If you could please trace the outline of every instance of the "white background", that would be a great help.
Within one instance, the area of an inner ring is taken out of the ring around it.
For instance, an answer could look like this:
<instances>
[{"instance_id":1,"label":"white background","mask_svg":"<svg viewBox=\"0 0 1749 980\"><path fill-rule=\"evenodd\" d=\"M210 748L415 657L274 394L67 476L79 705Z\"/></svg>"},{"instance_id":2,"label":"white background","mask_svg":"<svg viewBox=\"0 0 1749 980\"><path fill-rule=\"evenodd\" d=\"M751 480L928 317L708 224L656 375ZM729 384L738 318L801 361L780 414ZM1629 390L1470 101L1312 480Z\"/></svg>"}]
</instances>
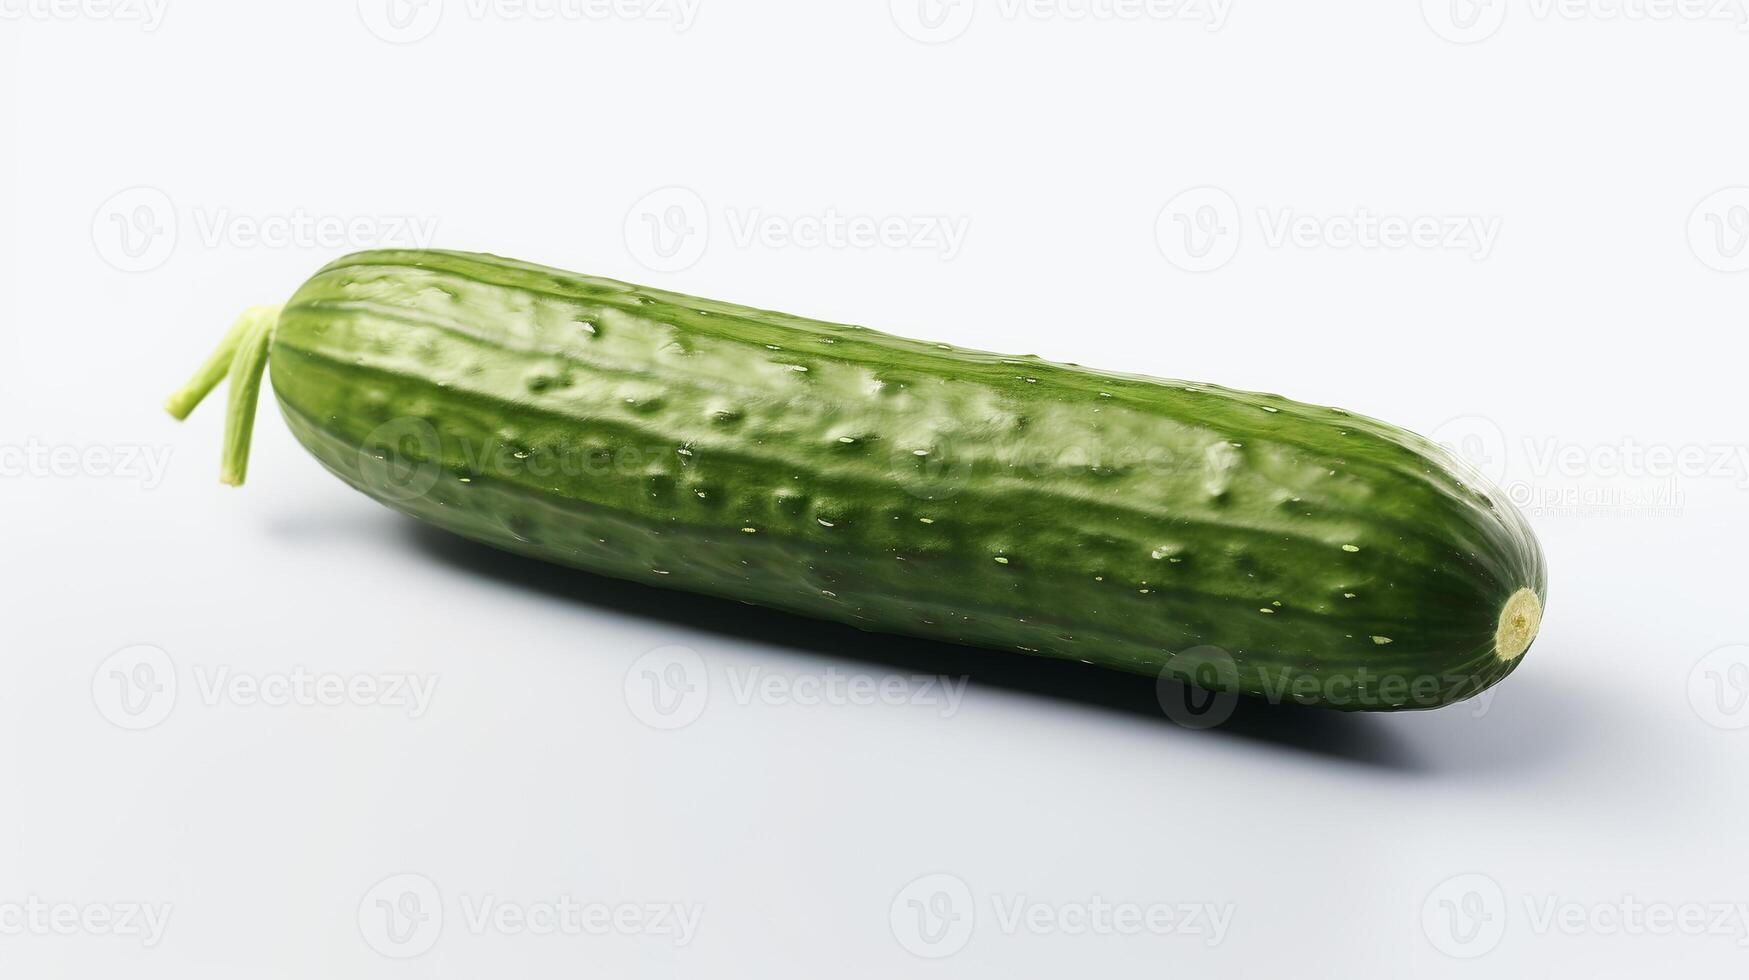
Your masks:
<instances>
[{"instance_id":1,"label":"white background","mask_svg":"<svg viewBox=\"0 0 1749 980\"><path fill-rule=\"evenodd\" d=\"M405 9L404 31L376 4L171 0L161 9L2 0L5 330L0 335L0 786L0 962L8 976L1249 977L1284 968L1305 976L1642 976L1676 962L1687 976L1742 976L1749 959L1749 647L1743 610L1745 298L1749 298L1749 40L1738 5L1593 6L1273 3L1102 8L1115 18L1071 17L1084 4L702 2L684 26L654 2L576 19L458 1ZM545 569L423 532L321 472L264 401L248 487L217 484L221 412L210 404L180 427L157 408L246 304L280 301L323 262L355 247L404 243L416 223L439 246L474 249L964 345L1272 391L1375 415L1453 441L1527 504L1552 566L1548 619L1524 666L1487 698L1432 713L1363 717L1251 707L1207 733L1181 729L1160 712L1151 683L878 637ZM298 673L436 684L424 711L356 693L337 704L265 704L229 682L271 685ZM607 934L517 934L480 907L534 910L567 897L623 914ZM1095 900L1134 908L1211 906L1225 918L1128 935L1071 929ZM1489 238L1341 244L1359 215L1493 231ZM808 237L826 215L893 220L925 239L865 247ZM917 704L870 703L827 685L852 677L893 684ZM648 678L691 669L678 716L658 713ZM140 904L169 915L157 936L101 923ZM686 942L642 914L653 905L701 913ZM912 676L972 674L958 701ZM1009 921L1016 902L1071 930ZM944 224L966 231L956 250L926 236Z\"/></svg>"}]
</instances>

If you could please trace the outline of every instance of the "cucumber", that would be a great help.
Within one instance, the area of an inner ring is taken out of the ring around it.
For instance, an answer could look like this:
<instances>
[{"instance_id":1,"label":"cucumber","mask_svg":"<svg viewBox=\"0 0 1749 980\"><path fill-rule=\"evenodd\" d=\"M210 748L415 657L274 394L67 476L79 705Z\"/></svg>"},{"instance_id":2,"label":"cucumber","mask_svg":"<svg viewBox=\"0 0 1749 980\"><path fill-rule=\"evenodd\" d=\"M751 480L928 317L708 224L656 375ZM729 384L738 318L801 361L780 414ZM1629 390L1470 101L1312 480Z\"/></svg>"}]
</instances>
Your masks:
<instances>
[{"instance_id":1,"label":"cucumber","mask_svg":"<svg viewBox=\"0 0 1749 980\"><path fill-rule=\"evenodd\" d=\"M1353 709L1433 708L1477 693L1513 671L1536 635L1546 594L1545 559L1521 514L1440 448L1409 432L1346 412L1259 394L954 348L481 255L438 251L376 251L345 257L320 270L281 308L252 308L169 407L180 418L228 374L233 384L223 479L242 483L254 402L266 361L282 415L301 444L340 479L391 507L478 542L624 580L731 598L862 628L1102 665L1275 700Z\"/></svg>"}]
</instances>

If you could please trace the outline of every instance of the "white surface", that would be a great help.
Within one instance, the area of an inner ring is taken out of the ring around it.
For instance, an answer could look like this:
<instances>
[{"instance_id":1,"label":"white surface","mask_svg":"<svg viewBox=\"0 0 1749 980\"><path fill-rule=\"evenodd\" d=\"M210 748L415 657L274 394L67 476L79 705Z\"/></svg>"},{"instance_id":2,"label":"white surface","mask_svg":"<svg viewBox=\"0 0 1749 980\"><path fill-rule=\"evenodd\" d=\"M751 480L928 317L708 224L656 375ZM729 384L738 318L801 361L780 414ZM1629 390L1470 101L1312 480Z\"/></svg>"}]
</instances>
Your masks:
<instances>
[{"instance_id":1,"label":"white surface","mask_svg":"<svg viewBox=\"0 0 1749 980\"><path fill-rule=\"evenodd\" d=\"M0 962L16 977L1008 976L1643 976L1674 962L1689 976L1741 976L1748 961L1749 650L1745 644L1742 547L1749 524L1742 389L1749 191L1749 39L1733 21L1623 18L1532 3L1459 31L1439 4L1235 3L1217 31L1182 21L1005 17L1005 0L945 8L947 43L921 44L911 3L703 2L688 30L640 17L545 21L453 0L430 36L397 46L372 35L376 7L171 0L155 30L82 8L0 2L7 105L0 413L5 675L0 683ZM180 428L156 409L246 304L275 301L347 245L372 246L404 215L437 224L433 241L974 346L1268 390L1363 411L1470 445L1508 483L1590 501L1532 515L1554 569L1542 639L1493 698L1437 712L1384 717L1250 712L1209 733L1164 719L1143 682L981 665L957 702L908 678L994 660L546 572L421 532L322 473L265 407L247 489L216 484L220 414L211 404ZM1494 229L1488 251L1271 243L1280 218L1360 212ZM1058 919L1092 902L1215 906L1225 933L1048 934L1004 920L1018 901ZM270 683L298 672L436 683L423 714L357 697L336 706L256 704L214 678ZM808 247L792 240L827 212L967 230L958 248ZM474 916L488 900L526 910L567 897L627 916L609 935L529 935ZM924 704L795 704L739 689L766 674L804 698L810 681L889 677ZM657 730L642 671L667 658L706 672L710 693L684 728ZM32 902L65 903L89 918L136 902L169 909L157 939L19 918ZM360 223L348 243L261 243L250 234L298 214ZM1202 204L1242 232L1197 258L1182 248L1173 200L1195 225ZM663 255L642 236L676 204L708 232ZM169 689L121 709L117 673L141 659ZM702 913L687 943L633 917L652 904ZM931 946L910 900L963 915ZM427 925L391 935L380 900L405 900ZM1645 447L1690 461L1675 476L1635 467ZM178 232L123 242L116 217ZM752 215L781 219L763 238L740 235Z\"/></svg>"}]
</instances>

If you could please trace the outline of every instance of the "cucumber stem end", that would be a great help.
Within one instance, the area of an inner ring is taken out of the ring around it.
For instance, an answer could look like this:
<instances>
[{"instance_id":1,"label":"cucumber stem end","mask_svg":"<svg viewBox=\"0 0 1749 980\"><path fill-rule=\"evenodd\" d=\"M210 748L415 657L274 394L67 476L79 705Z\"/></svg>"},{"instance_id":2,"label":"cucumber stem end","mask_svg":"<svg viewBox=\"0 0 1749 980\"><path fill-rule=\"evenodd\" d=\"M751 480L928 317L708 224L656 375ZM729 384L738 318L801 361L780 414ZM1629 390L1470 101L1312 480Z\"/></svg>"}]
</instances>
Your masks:
<instances>
[{"instance_id":1,"label":"cucumber stem end","mask_svg":"<svg viewBox=\"0 0 1749 980\"><path fill-rule=\"evenodd\" d=\"M1495 639L1495 653L1501 660L1510 662L1523 654L1530 646L1537 634L1543 613L1542 603L1536 592L1527 586L1516 591L1507 601L1500 614Z\"/></svg>"}]
</instances>

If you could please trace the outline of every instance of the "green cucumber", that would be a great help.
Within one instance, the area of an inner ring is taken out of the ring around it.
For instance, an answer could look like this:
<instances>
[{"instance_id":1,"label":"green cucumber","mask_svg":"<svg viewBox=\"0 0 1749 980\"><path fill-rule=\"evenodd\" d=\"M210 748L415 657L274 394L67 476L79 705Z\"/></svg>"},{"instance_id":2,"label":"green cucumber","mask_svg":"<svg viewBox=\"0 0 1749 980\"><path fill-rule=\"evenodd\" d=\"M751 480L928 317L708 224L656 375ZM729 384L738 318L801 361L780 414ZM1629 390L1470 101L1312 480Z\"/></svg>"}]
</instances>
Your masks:
<instances>
[{"instance_id":1,"label":"green cucumber","mask_svg":"<svg viewBox=\"0 0 1749 980\"><path fill-rule=\"evenodd\" d=\"M240 483L263 360L284 417L299 441L341 480L396 509L481 543L618 578L731 598L868 629L1104 665L1266 698L1352 709L1427 708L1471 696L1512 672L1536 634L1546 593L1545 560L1522 515L1436 445L1380 421L1272 396L971 351L475 254L378 250L346 257L320 270L281 308L252 309L169 408L181 417L229 371L232 387L224 479Z\"/></svg>"}]
</instances>

